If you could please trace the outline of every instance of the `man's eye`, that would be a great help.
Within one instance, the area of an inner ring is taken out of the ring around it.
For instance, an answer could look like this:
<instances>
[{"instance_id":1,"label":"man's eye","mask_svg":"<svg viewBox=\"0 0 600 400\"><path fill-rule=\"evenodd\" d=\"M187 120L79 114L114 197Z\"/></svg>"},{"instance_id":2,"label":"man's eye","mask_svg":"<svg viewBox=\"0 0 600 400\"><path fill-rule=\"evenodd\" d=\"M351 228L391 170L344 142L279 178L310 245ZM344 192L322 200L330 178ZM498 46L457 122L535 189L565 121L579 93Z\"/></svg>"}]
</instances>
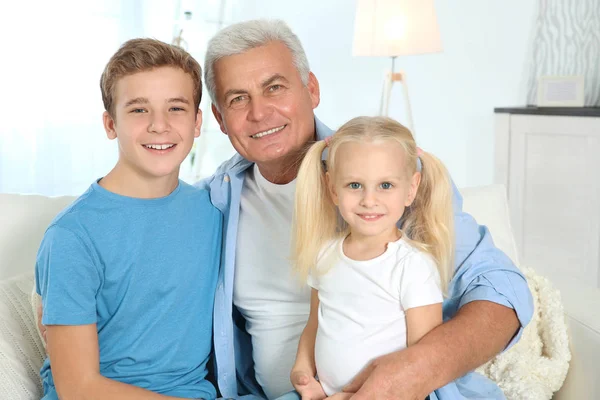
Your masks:
<instances>
[{"instance_id":1,"label":"man's eye","mask_svg":"<svg viewBox=\"0 0 600 400\"><path fill-rule=\"evenodd\" d=\"M244 100L245 98L245 96L238 96L234 98L233 98L230 103L232 104L240 102Z\"/></svg>"},{"instance_id":2,"label":"man's eye","mask_svg":"<svg viewBox=\"0 0 600 400\"><path fill-rule=\"evenodd\" d=\"M281 85L277 84L270 86L269 89L270 92L274 92L279 90L283 87Z\"/></svg>"},{"instance_id":3,"label":"man's eye","mask_svg":"<svg viewBox=\"0 0 600 400\"><path fill-rule=\"evenodd\" d=\"M388 182L385 182L380 185L380 187L383 189L390 189L394 186L392 184Z\"/></svg>"},{"instance_id":4,"label":"man's eye","mask_svg":"<svg viewBox=\"0 0 600 400\"><path fill-rule=\"evenodd\" d=\"M349 188L354 189L359 189L361 188L361 184L356 182L353 182L348 185Z\"/></svg>"}]
</instances>

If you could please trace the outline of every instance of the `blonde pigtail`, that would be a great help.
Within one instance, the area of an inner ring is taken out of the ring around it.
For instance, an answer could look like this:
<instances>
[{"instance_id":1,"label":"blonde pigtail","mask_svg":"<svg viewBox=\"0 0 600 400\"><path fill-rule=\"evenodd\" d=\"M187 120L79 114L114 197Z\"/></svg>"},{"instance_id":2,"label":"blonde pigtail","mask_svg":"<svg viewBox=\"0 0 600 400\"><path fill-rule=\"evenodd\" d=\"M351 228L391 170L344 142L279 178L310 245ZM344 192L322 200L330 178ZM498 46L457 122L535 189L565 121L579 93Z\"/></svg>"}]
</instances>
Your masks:
<instances>
[{"instance_id":1,"label":"blonde pigtail","mask_svg":"<svg viewBox=\"0 0 600 400\"><path fill-rule=\"evenodd\" d=\"M313 144L309 149L302 162L297 176L293 227L292 258L296 271L303 283L316 264L319 253L323 246L336 235L337 223L337 212L329 194L326 178L326 174L322 160L322 154L327 145L326 141L321 140Z\"/></svg>"},{"instance_id":2,"label":"blonde pigtail","mask_svg":"<svg viewBox=\"0 0 600 400\"><path fill-rule=\"evenodd\" d=\"M452 188L449 173L439 159L429 153L423 152L420 156L422 167L420 184L415 199L407 211L408 215L404 218L403 229L411 240L421 244L422 249L431 255L437 263L441 281L443 293L447 294L447 288L454 271L454 226L452 200Z\"/></svg>"}]
</instances>

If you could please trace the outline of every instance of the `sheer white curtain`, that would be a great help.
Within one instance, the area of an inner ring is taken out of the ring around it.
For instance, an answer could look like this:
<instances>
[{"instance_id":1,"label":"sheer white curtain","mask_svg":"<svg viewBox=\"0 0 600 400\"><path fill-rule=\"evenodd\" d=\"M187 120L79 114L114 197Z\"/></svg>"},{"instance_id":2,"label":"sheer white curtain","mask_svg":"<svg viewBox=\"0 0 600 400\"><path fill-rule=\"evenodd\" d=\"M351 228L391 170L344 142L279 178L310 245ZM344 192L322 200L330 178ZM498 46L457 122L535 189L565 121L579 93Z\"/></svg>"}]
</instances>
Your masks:
<instances>
[{"instance_id":1,"label":"sheer white curtain","mask_svg":"<svg viewBox=\"0 0 600 400\"><path fill-rule=\"evenodd\" d=\"M126 1L114 0L83 3L77 1L57 0L52 2L41 1L5 2L0 7L2 51L2 62L0 108L2 116L0 127L0 192L38 193L49 195L81 193L94 179L106 173L115 162L117 155L116 144L107 140L102 127L101 116L103 109L99 87L99 79L105 63L122 41L136 34L134 30L135 12Z\"/></svg>"},{"instance_id":2,"label":"sheer white curtain","mask_svg":"<svg viewBox=\"0 0 600 400\"><path fill-rule=\"evenodd\" d=\"M182 28L185 48L203 65L207 41L219 28L231 22L231 15L242 0L99 0L83 3L77 0L24 0L20 2L3 2L0 6L0 150L0 193L35 193L47 195L77 195L83 192L93 180L106 174L114 165L118 156L117 143L106 138L101 119L103 108L99 86L100 75L108 59L124 41L136 37L153 37L169 43ZM202 133L192 152L194 156L185 161L181 173L182 179L192 182L212 173L219 164L234 153L227 137L220 132L211 112L208 94L205 90L202 105L204 116ZM184 17L186 10L192 13L191 20Z\"/></svg>"}]
</instances>

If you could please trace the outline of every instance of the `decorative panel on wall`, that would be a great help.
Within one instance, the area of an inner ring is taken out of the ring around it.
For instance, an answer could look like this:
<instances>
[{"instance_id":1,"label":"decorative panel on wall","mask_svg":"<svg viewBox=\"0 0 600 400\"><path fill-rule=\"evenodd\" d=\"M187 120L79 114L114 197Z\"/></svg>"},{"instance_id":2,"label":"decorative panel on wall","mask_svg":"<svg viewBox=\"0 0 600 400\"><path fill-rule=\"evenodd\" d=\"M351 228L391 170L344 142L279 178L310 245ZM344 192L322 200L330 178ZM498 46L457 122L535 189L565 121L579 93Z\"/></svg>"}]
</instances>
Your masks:
<instances>
[{"instance_id":1,"label":"decorative panel on wall","mask_svg":"<svg viewBox=\"0 0 600 400\"><path fill-rule=\"evenodd\" d=\"M535 26L533 46L530 62L530 71L528 83L528 93L527 104L537 104L537 80L540 75L583 75L585 79L585 106L600 106L600 0L540 0L538 16Z\"/></svg>"}]
</instances>

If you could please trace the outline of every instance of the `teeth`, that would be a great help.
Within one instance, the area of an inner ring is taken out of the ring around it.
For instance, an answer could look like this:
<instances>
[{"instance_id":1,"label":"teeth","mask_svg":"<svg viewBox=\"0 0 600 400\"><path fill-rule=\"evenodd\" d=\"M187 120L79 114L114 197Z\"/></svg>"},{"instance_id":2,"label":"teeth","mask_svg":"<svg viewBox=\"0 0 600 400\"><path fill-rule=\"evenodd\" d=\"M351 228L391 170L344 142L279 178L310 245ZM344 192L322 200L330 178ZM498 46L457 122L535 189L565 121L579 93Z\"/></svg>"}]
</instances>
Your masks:
<instances>
[{"instance_id":1,"label":"teeth","mask_svg":"<svg viewBox=\"0 0 600 400\"><path fill-rule=\"evenodd\" d=\"M174 144L162 144L164 145L156 144L151 144L147 145L144 145L144 147L151 149L161 150L165 150L170 148L174 146Z\"/></svg>"},{"instance_id":2,"label":"teeth","mask_svg":"<svg viewBox=\"0 0 600 400\"><path fill-rule=\"evenodd\" d=\"M368 219L374 219L379 217L379 215L363 215L363 218Z\"/></svg>"},{"instance_id":3,"label":"teeth","mask_svg":"<svg viewBox=\"0 0 600 400\"><path fill-rule=\"evenodd\" d=\"M271 134L277 132L281 130L286 126L284 125L276 128L275 128L262 132L256 134L251 136L253 138L260 138Z\"/></svg>"}]
</instances>

